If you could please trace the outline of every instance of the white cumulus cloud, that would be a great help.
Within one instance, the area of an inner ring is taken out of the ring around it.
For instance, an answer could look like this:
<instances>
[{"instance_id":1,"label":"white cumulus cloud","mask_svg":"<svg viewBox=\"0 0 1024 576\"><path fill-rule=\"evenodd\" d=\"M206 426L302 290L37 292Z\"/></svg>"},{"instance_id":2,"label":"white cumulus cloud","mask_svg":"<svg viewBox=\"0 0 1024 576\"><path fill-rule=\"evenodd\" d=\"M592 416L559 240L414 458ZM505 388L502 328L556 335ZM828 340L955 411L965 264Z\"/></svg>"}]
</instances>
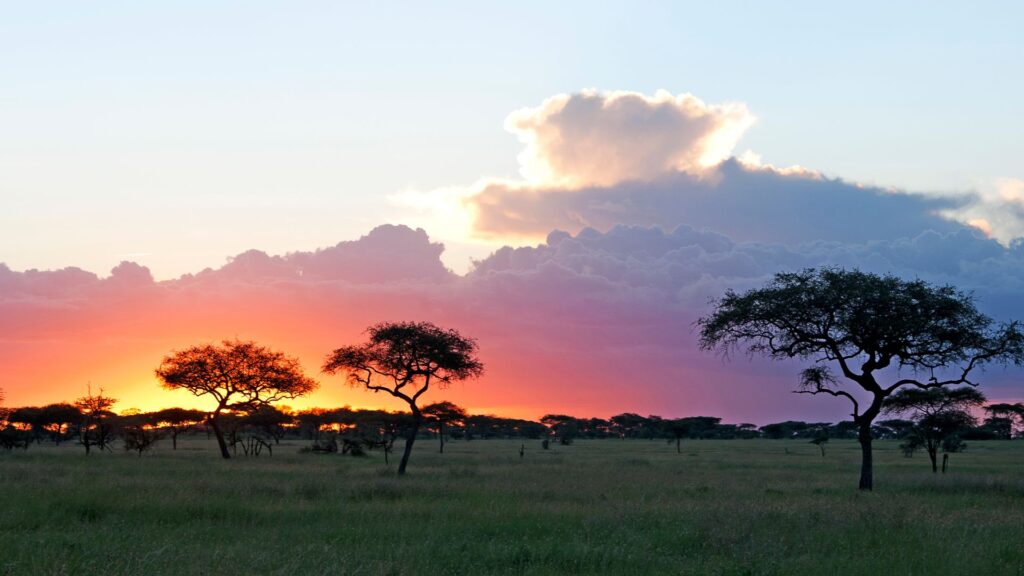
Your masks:
<instances>
[{"instance_id":1,"label":"white cumulus cloud","mask_svg":"<svg viewBox=\"0 0 1024 576\"><path fill-rule=\"evenodd\" d=\"M607 186L628 180L643 180L671 171L698 173L716 165L731 154L736 144L755 119L743 103L709 105L690 94L673 95L666 91L659 91L653 96L624 91L604 92L589 90L572 94L560 94L547 99L540 106L518 110L506 119L505 128L517 135L525 147L519 158L522 174L531 185L576 188L587 186Z\"/></svg>"}]
</instances>

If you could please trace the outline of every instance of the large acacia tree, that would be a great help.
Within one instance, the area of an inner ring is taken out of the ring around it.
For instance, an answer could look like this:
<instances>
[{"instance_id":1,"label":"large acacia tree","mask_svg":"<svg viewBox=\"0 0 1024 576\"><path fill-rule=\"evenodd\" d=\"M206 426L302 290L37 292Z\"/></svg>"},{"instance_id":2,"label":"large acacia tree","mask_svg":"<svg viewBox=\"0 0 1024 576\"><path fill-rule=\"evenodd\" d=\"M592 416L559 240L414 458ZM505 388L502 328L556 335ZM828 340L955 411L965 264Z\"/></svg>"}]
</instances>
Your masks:
<instances>
[{"instance_id":1,"label":"large acacia tree","mask_svg":"<svg viewBox=\"0 0 1024 576\"><path fill-rule=\"evenodd\" d=\"M919 280L908 281L889 275L883 276L857 271L828 268L778 274L765 287L741 293L729 291L716 303L712 314L698 320L701 348L726 353L737 348L776 359L796 358L814 362L802 374L798 393L831 395L850 401L862 451L860 489L873 488L872 443L871 424L882 411L884 400L903 386L927 389L966 384L977 385L973 373L987 363L1021 362L1024 352L1024 336L1016 322L998 324L977 310L972 295L950 286L935 286Z\"/></svg>"},{"instance_id":2,"label":"large acacia tree","mask_svg":"<svg viewBox=\"0 0 1024 576\"><path fill-rule=\"evenodd\" d=\"M463 336L454 330L441 328L429 322L378 323L367 330L368 341L363 344L342 347L331 353L324 362L323 371L329 374L346 373L350 385L388 394L407 402L413 418L397 473L404 474L419 428L425 418L417 402L431 386L444 387L453 382L482 376L484 366L477 356L477 345L474 339Z\"/></svg>"},{"instance_id":3,"label":"large acacia tree","mask_svg":"<svg viewBox=\"0 0 1024 576\"><path fill-rule=\"evenodd\" d=\"M224 412L251 412L281 400L298 398L315 390L318 383L304 374L298 360L249 341L225 340L220 346L209 344L197 346L174 352L164 358L156 373L165 388L186 390L196 396L211 396L216 402L216 408L210 413L209 422L215 435L223 458L230 459L230 455L221 424L221 417Z\"/></svg>"}]
</instances>

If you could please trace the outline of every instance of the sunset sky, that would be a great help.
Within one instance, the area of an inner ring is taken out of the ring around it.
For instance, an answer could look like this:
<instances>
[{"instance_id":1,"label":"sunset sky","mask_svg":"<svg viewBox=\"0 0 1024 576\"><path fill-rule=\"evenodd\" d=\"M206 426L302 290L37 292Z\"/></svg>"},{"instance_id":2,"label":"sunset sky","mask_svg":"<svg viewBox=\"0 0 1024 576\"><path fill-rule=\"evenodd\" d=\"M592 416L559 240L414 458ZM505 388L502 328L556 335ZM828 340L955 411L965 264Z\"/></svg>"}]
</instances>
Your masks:
<instances>
[{"instance_id":1,"label":"sunset sky","mask_svg":"<svg viewBox=\"0 0 1024 576\"><path fill-rule=\"evenodd\" d=\"M777 271L832 264L952 284L975 292L982 309L998 319L1024 318L1024 138L1021 8L1017 3L871 2L856 5L656 2L374 3L296 2L0 3L0 383L11 406L74 399L91 383L121 400L117 408L204 404L159 389L152 371L171 349L228 338L251 339L294 355L321 381L321 392L292 406L399 406L318 373L329 350L358 341L365 326L383 320L429 320L479 338L486 376L437 394L477 411L535 418L547 412L605 416L625 411L672 416L708 414L758 423L782 419L842 419L850 411L841 401L790 395L799 367L737 357L728 362L696 349L693 323L724 290L756 287ZM1020 370L993 370L982 379L992 400L1024 400Z\"/></svg>"}]
</instances>

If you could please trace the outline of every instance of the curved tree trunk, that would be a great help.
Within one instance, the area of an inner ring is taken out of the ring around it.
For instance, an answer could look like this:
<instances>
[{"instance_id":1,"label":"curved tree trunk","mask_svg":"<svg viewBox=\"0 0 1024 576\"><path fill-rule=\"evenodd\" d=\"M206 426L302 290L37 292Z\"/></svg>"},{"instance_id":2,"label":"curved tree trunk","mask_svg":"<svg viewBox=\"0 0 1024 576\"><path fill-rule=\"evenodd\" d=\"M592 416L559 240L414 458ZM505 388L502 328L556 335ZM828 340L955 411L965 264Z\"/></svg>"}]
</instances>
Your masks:
<instances>
[{"instance_id":1,"label":"curved tree trunk","mask_svg":"<svg viewBox=\"0 0 1024 576\"><path fill-rule=\"evenodd\" d=\"M216 414L210 419L210 424L216 437L221 454L224 459L230 459L231 455L229 451L222 431L218 422Z\"/></svg>"},{"instance_id":2,"label":"curved tree trunk","mask_svg":"<svg viewBox=\"0 0 1024 576\"><path fill-rule=\"evenodd\" d=\"M862 454L861 475L860 473L859 490L873 490L873 466L872 443L872 438L870 422L861 423L858 438L861 446Z\"/></svg>"},{"instance_id":3,"label":"curved tree trunk","mask_svg":"<svg viewBox=\"0 0 1024 576\"><path fill-rule=\"evenodd\" d=\"M404 475L420 425L420 421L421 419L418 411L413 413L413 424L409 433L406 439L402 458L399 465L398 472L399 475Z\"/></svg>"}]
</instances>

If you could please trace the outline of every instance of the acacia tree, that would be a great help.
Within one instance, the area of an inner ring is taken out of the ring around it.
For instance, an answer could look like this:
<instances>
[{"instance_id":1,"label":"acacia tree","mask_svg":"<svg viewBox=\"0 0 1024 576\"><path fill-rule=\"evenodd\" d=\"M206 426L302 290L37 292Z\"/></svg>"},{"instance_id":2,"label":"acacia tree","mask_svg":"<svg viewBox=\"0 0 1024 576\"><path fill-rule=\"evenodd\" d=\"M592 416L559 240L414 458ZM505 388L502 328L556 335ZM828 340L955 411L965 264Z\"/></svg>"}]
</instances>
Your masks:
<instances>
[{"instance_id":1,"label":"acacia tree","mask_svg":"<svg viewBox=\"0 0 1024 576\"><path fill-rule=\"evenodd\" d=\"M985 407L985 411L989 416L985 423L991 425L1002 433L1001 436L1006 439L1010 439L1013 437L1014 427L1018 421L1024 423L1024 404L1020 403L1008 404L1010 403L994 403Z\"/></svg>"},{"instance_id":2,"label":"acacia tree","mask_svg":"<svg viewBox=\"0 0 1024 576\"><path fill-rule=\"evenodd\" d=\"M200 410L175 407L160 410L151 414L152 418L156 424L161 425L167 429L170 433L172 441L172 449L176 450L178 436L186 432L205 420L208 414Z\"/></svg>"},{"instance_id":3,"label":"acacia tree","mask_svg":"<svg viewBox=\"0 0 1024 576\"><path fill-rule=\"evenodd\" d=\"M352 386L389 394L406 402L411 412L412 420L397 474L404 474L420 426L425 418L416 401L432 386L445 387L451 383L481 376L484 368L477 356L477 345L474 339L463 336L454 330L441 328L429 322L387 322L372 326L367 330L368 340L365 344L347 346L337 349L328 356L322 369L327 374L347 373L348 383Z\"/></svg>"},{"instance_id":4,"label":"acacia tree","mask_svg":"<svg viewBox=\"0 0 1024 576\"><path fill-rule=\"evenodd\" d=\"M579 432L580 419L572 416L561 414L548 414L541 417L540 422L548 428L548 432L558 438L560 444L565 445L571 445Z\"/></svg>"},{"instance_id":5,"label":"acacia tree","mask_svg":"<svg viewBox=\"0 0 1024 576\"><path fill-rule=\"evenodd\" d=\"M430 423L436 426L439 438L439 453L444 453L444 435L446 426L455 425L464 422L468 415L464 409L454 403L447 401L440 401L442 402L433 403L422 408L421 411Z\"/></svg>"},{"instance_id":6,"label":"acacia tree","mask_svg":"<svg viewBox=\"0 0 1024 576\"><path fill-rule=\"evenodd\" d=\"M688 418L682 418L678 419L666 420L664 424L666 432L670 435L670 443L674 438L677 454L681 453L681 440L690 435L693 422Z\"/></svg>"},{"instance_id":7,"label":"acacia tree","mask_svg":"<svg viewBox=\"0 0 1024 576\"><path fill-rule=\"evenodd\" d=\"M221 424L221 417L224 412L250 412L284 399L293 399L312 392L318 386L317 382L304 374L297 359L275 352L252 341L226 340L219 346L208 344L173 352L164 358L156 373L166 389L183 389L198 397L210 395L216 402L216 408L210 413L209 422L215 434L222 457L226 459L231 458Z\"/></svg>"},{"instance_id":8,"label":"acacia tree","mask_svg":"<svg viewBox=\"0 0 1024 576\"><path fill-rule=\"evenodd\" d=\"M92 394L90 385L87 395L76 400L73 406L79 410L81 417L78 428L79 436L78 441L84 448L88 456L91 452L91 447L96 446L102 450L105 449L109 450L110 443L114 436L113 420L115 415L110 409L118 400L104 395L102 387L98 394Z\"/></svg>"},{"instance_id":9,"label":"acacia tree","mask_svg":"<svg viewBox=\"0 0 1024 576\"><path fill-rule=\"evenodd\" d=\"M135 451L140 458L145 451L152 448L161 438L161 433L157 427L157 423L153 413L142 413L135 408L121 413L121 421L124 450L129 451Z\"/></svg>"},{"instance_id":10,"label":"acacia tree","mask_svg":"<svg viewBox=\"0 0 1024 576\"><path fill-rule=\"evenodd\" d=\"M938 471L937 454L941 446L947 451L943 464L943 472L945 472L945 460L950 452L963 450L963 443L953 438L977 422L971 414L971 410L981 407L985 402L985 396L975 388L970 387L950 388L952 389L936 388L929 389L907 388L901 389L883 402L883 411L891 413L910 414L916 418L908 443L908 448L923 446L928 454L932 467L933 473Z\"/></svg>"},{"instance_id":11,"label":"acacia tree","mask_svg":"<svg viewBox=\"0 0 1024 576\"><path fill-rule=\"evenodd\" d=\"M1016 321L1000 325L977 310L972 296L955 288L843 269L825 268L778 274L765 287L740 294L730 290L715 304L715 312L698 320L701 348L725 353L742 346L751 354L762 354L777 360L796 358L815 362L801 374L799 393L829 395L850 401L862 451L860 489L873 489L872 423L882 410L884 400L904 385L925 389L976 383L971 373L988 363L1012 361L1019 364L1024 356L1024 338ZM844 380L835 377L831 367L837 366Z\"/></svg>"},{"instance_id":12,"label":"acacia tree","mask_svg":"<svg viewBox=\"0 0 1024 576\"><path fill-rule=\"evenodd\" d=\"M74 425L81 421L82 415L79 409L72 405L67 403L57 403L44 406L39 409L40 423L43 429L49 432L56 446L68 436Z\"/></svg>"}]
</instances>

